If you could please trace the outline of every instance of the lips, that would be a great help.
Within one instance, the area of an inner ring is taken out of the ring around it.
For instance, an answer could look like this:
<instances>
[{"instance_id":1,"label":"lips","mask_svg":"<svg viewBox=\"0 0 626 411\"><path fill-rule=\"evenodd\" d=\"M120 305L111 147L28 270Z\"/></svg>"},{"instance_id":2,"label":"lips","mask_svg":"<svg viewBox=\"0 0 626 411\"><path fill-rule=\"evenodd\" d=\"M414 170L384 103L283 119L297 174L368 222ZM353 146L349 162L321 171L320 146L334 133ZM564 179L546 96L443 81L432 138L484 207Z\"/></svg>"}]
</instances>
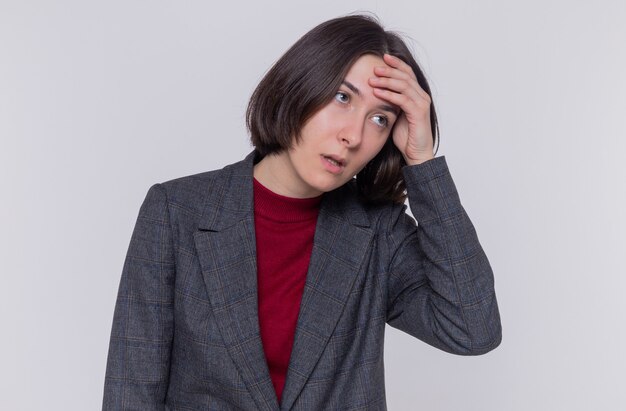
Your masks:
<instances>
[{"instance_id":1,"label":"lips","mask_svg":"<svg viewBox=\"0 0 626 411\"><path fill-rule=\"evenodd\" d=\"M339 167L344 167L345 165L345 160L338 156L332 155L323 155L324 158L332 164Z\"/></svg>"},{"instance_id":2,"label":"lips","mask_svg":"<svg viewBox=\"0 0 626 411\"><path fill-rule=\"evenodd\" d=\"M323 154L320 158L323 165L326 170L333 174L338 175L342 173L344 169L346 162L343 158L335 155L327 155Z\"/></svg>"}]
</instances>

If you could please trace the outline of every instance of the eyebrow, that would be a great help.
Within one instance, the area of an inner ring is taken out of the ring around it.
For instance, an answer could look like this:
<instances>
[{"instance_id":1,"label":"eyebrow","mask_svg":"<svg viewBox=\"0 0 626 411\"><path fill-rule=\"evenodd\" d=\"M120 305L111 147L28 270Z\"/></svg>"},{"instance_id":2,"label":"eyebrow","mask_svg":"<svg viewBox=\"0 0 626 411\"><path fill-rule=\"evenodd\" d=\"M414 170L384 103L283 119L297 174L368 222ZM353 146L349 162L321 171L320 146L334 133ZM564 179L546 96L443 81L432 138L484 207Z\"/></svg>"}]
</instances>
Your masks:
<instances>
[{"instance_id":1,"label":"eyebrow","mask_svg":"<svg viewBox=\"0 0 626 411\"><path fill-rule=\"evenodd\" d=\"M382 104L378 106L379 109L398 115L400 111L398 107L385 104ZM349 88L355 95L360 97L362 96L360 90L355 86L347 80L342 80L342 84Z\"/></svg>"}]
</instances>

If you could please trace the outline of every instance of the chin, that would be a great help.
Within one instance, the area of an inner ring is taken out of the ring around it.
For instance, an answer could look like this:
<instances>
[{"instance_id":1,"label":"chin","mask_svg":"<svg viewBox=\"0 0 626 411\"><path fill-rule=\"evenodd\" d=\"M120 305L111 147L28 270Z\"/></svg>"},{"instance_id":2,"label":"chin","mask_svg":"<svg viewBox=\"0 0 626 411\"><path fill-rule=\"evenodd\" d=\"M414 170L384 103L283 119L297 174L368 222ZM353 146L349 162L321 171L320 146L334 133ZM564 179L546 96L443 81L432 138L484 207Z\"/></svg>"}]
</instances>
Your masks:
<instances>
[{"instance_id":1,"label":"chin","mask_svg":"<svg viewBox=\"0 0 626 411\"><path fill-rule=\"evenodd\" d=\"M340 187L346 183L348 181L342 181L335 180L331 181L318 181L317 184L312 185L315 189L319 191L324 193L332 191Z\"/></svg>"}]
</instances>

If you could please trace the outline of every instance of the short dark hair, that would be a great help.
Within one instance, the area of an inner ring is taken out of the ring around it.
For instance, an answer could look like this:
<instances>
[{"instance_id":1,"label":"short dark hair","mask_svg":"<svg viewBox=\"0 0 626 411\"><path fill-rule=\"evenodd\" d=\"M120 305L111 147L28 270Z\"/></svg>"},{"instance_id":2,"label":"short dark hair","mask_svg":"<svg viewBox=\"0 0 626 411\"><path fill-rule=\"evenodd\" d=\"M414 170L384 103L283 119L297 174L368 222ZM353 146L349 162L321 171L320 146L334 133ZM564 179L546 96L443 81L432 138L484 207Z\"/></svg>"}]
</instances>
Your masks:
<instances>
[{"instance_id":1,"label":"short dark hair","mask_svg":"<svg viewBox=\"0 0 626 411\"><path fill-rule=\"evenodd\" d=\"M332 100L350 68L358 58L366 54L372 54L381 57L386 53L396 56L411 66L421 87L431 96L430 118L434 145L438 138L438 123L429 85L419 66L400 35L384 29L375 17L358 14L332 19L318 25L304 35L277 61L260 82L250 98L246 113L246 123L253 144L260 157L281 152L290 148L299 138L303 126L315 113ZM406 189L401 170L406 163L401 153L394 144L392 139L388 138L381 151L357 175L357 185L361 199L369 203L393 202L402 203L406 197Z\"/></svg>"}]
</instances>

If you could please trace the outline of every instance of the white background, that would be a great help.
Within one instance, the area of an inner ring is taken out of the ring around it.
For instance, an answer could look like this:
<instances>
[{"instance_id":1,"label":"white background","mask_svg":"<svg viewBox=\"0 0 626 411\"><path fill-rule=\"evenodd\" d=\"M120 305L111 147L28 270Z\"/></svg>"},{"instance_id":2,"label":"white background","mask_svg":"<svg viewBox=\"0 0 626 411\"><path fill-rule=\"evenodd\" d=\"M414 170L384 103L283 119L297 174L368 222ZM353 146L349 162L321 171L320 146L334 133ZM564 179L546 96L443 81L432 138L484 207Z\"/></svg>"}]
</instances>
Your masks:
<instances>
[{"instance_id":1,"label":"white background","mask_svg":"<svg viewBox=\"0 0 626 411\"><path fill-rule=\"evenodd\" d=\"M305 32L322 21L359 10L375 11L387 28L406 32L432 86L441 128L440 156L445 155L461 196L495 272L504 335L501 347L484 356L463 357L446 354L388 326L386 345L386 383L389 410L625 410L624 381L626 208L625 125L626 97L626 4L622 1L457 1L320 1L308 2L110 1L0 1L0 271L0 385L1 410L91 410L100 409L112 315L123 262L139 207L151 184L220 167L240 159L250 151L243 115L252 90L272 63Z\"/></svg>"}]
</instances>

